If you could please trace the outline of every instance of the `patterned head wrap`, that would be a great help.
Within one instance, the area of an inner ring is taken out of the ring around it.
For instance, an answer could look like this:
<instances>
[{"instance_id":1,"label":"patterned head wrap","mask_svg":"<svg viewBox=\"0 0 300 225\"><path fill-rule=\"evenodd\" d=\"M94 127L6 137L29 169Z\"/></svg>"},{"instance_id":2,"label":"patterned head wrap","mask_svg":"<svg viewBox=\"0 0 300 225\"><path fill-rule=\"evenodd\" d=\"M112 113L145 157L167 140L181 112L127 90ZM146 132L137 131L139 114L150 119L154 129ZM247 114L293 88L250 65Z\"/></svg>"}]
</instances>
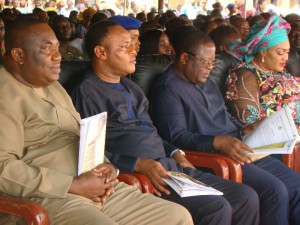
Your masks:
<instances>
[{"instance_id":1,"label":"patterned head wrap","mask_svg":"<svg viewBox=\"0 0 300 225\"><path fill-rule=\"evenodd\" d=\"M267 21L261 21L255 24L252 28L248 35L246 40L243 42L233 42L228 48L227 52L232 55L241 60L249 63L256 54L262 51L266 50L283 42L288 40L288 34L291 28L289 24L279 16L273 16Z\"/></svg>"}]
</instances>

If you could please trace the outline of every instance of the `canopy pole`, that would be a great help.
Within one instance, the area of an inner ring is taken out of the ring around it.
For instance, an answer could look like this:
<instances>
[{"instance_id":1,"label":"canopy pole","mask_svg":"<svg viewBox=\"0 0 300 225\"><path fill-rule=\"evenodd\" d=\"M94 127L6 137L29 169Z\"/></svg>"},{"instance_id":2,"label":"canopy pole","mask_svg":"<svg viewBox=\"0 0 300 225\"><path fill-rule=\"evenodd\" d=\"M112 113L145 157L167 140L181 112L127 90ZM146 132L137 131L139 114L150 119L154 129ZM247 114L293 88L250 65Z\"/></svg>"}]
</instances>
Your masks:
<instances>
[{"instance_id":1,"label":"canopy pole","mask_svg":"<svg viewBox=\"0 0 300 225\"><path fill-rule=\"evenodd\" d=\"M161 13L163 12L163 8L164 0L159 0L158 3L158 12Z\"/></svg>"},{"instance_id":2,"label":"canopy pole","mask_svg":"<svg viewBox=\"0 0 300 225\"><path fill-rule=\"evenodd\" d=\"M128 0L123 0L123 16L125 16L126 12L126 1Z\"/></svg>"},{"instance_id":3,"label":"canopy pole","mask_svg":"<svg viewBox=\"0 0 300 225\"><path fill-rule=\"evenodd\" d=\"M247 0L244 0L244 18L246 18L246 10Z\"/></svg>"}]
</instances>

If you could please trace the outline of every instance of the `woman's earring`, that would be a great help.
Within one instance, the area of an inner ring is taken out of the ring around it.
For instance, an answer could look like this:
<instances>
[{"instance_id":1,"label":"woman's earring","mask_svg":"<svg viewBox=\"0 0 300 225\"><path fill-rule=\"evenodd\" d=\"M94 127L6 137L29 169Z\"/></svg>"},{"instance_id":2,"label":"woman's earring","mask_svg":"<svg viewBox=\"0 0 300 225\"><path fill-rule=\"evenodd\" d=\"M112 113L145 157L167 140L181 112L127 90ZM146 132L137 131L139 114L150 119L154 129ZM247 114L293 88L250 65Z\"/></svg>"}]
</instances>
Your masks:
<instances>
[{"instance_id":1,"label":"woman's earring","mask_svg":"<svg viewBox=\"0 0 300 225\"><path fill-rule=\"evenodd\" d=\"M262 63L264 63L265 62L264 57L263 55L262 59Z\"/></svg>"}]
</instances>

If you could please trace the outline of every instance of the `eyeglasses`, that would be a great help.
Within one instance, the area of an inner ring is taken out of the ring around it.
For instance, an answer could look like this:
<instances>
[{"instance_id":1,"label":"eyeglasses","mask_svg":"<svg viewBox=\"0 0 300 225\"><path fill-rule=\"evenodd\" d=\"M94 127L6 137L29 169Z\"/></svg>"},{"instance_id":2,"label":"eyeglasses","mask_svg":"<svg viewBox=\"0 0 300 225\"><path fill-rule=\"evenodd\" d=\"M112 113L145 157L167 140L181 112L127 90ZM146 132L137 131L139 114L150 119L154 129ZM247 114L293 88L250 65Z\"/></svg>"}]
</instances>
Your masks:
<instances>
[{"instance_id":1,"label":"eyeglasses","mask_svg":"<svg viewBox=\"0 0 300 225\"><path fill-rule=\"evenodd\" d=\"M215 59L211 61L205 61L204 59L198 58L200 57L192 53L188 52L186 52L187 54L192 56L193 57L207 66L215 67L214 66L216 65L217 61L216 59Z\"/></svg>"}]
</instances>

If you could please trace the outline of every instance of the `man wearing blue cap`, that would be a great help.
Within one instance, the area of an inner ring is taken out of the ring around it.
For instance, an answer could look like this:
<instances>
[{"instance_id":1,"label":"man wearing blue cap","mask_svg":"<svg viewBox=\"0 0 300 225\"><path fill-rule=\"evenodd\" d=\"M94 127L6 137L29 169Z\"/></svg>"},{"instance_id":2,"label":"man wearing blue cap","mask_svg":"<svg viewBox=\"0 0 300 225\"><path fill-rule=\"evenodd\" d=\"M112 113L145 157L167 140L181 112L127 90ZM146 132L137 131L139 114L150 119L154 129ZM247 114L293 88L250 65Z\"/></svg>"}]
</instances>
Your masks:
<instances>
[{"instance_id":1,"label":"man wearing blue cap","mask_svg":"<svg viewBox=\"0 0 300 225\"><path fill-rule=\"evenodd\" d=\"M112 16L114 17L110 17L108 20L116 22L125 29L128 30L132 40L132 45L136 47L135 48L136 52L138 52L140 47L139 34L139 28L142 22L141 21L131 17L125 16Z\"/></svg>"}]
</instances>

